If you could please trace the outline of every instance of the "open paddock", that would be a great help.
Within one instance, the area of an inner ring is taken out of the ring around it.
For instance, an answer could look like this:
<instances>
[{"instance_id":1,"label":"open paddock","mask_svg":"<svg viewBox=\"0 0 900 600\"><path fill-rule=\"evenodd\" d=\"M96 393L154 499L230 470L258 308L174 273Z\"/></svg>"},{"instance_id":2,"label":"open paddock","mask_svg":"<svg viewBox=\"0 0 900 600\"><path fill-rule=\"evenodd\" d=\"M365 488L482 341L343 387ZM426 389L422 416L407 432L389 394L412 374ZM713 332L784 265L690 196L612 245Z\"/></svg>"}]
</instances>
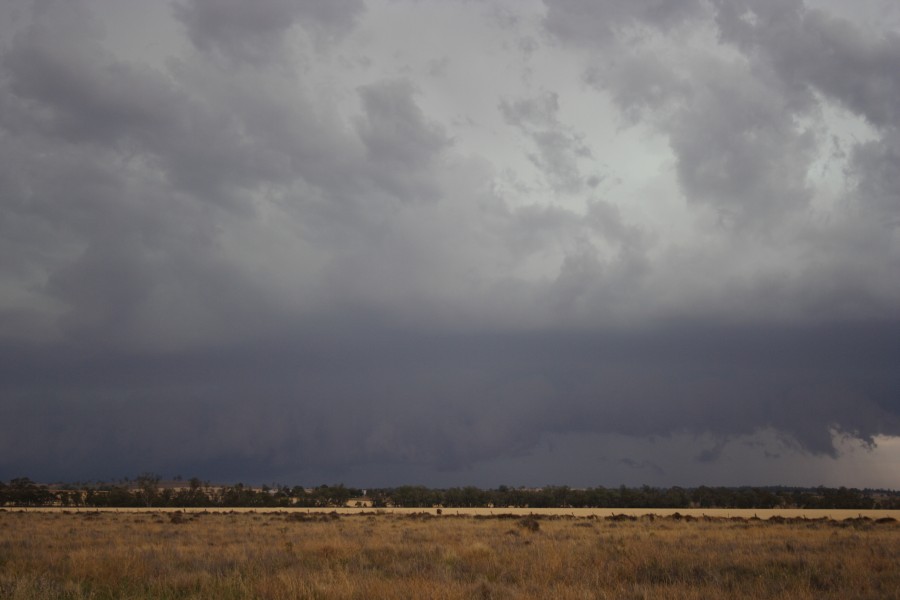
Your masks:
<instances>
[{"instance_id":1,"label":"open paddock","mask_svg":"<svg viewBox=\"0 0 900 600\"><path fill-rule=\"evenodd\" d=\"M890 517L834 519L782 514L745 520L733 511L712 517L709 510L694 514L640 516L621 510L572 517L571 511L543 511L539 514L491 516L483 511L444 510L441 517L419 510L361 514L357 511L196 511L134 509L115 511L35 510L0 511L0 599L30 599L261 598L272 599L469 598L526 599L549 598L732 598L851 599L900 598L900 524Z\"/></svg>"},{"instance_id":2,"label":"open paddock","mask_svg":"<svg viewBox=\"0 0 900 600\"><path fill-rule=\"evenodd\" d=\"M696 518L731 519L821 519L840 520L864 518L873 520L894 518L900 521L900 510L855 510L779 509L652 508L530 508L524 507L468 508L461 507L437 508L369 508L335 507L304 508L296 507L237 507L231 508L209 507L166 508L150 507L107 508L83 507L5 507L0 510L27 512L73 512L107 512L140 513L144 512L227 513L305 513L312 514L335 513L341 515L399 515L427 514L435 516L525 516L529 515L546 516L562 516L599 519L621 515L639 517L651 515L658 517L668 517L674 515Z\"/></svg>"}]
</instances>

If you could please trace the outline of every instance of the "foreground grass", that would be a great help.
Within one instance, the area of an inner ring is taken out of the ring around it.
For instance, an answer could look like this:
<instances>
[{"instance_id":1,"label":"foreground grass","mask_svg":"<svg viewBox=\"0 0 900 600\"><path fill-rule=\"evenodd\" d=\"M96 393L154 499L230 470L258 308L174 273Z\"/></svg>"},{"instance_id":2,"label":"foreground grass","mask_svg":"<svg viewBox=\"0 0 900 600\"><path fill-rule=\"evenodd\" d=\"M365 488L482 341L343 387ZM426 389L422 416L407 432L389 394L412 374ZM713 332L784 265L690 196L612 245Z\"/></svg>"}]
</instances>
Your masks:
<instances>
[{"instance_id":1,"label":"foreground grass","mask_svg":"<svg viewBox=\"0 0 900 600\"><path fill-rule=\"evenodd\" d=\"M153 513L37 513L0 512L0 598L21 599L267 598L367 598L715 598L900 598L900 524L867 522L649 519L623 520L557 518L545 519L356 515Z\"/></svg>"}]
</instances>

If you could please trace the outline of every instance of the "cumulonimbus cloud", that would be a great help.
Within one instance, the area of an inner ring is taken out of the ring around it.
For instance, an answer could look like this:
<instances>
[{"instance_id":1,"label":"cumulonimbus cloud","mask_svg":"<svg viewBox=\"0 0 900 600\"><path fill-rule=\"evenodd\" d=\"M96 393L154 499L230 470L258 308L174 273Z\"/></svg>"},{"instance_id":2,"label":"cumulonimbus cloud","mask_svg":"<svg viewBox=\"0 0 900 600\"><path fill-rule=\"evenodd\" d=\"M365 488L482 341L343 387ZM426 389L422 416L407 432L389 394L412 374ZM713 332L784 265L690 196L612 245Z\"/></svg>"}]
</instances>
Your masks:
<instances>
[{"instance_id":1,"label":"cumulonimbus cloud","mask_svg":"<svg viewBox=\"0 0 900 600\"><path fill-rule=\"evenodd\" d=\"M773 430L792 438L803 452L837 457L836 433L872 444L878 435L898 435L897 326L900 206L896 97L900 59L897 37L804 2L589 2L549 0L526 18L499 18L527 9L495 3L379 2L177 2L165 18L181 44L140 59L122 36L123 23L92 0L40 3L21 1L6 7L0 31L0 398L0 472L107 474L114 469L226 469L230 461L271 474L405 464L439 473L529 454L548 436L587 434L631 436L710 435L722 440ZM392 10L417 18L418 28L396 36ZM481 65L464 61L474 45L481 50Z\"/></svg>"}]
</instances>

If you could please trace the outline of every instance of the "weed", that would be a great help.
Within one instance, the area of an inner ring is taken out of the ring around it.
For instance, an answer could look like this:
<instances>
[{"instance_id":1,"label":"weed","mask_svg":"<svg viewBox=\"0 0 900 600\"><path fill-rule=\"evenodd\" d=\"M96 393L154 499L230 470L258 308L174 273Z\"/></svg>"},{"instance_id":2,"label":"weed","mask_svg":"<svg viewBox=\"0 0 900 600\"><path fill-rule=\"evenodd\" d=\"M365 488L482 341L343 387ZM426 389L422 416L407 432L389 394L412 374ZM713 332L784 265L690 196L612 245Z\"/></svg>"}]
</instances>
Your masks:
<instances>
[{"instance_id":1,"label":"weed","mask_svg":"<svg viewBox=\"0 0 900 600\"><path fill-rule=\"evenodd\" d=\"M531 515L521 519L517 522L518 526L528 531L533 532L538 532L540 529L540 524L537 519L537 518Z\"/></svg>"}]
</instances>

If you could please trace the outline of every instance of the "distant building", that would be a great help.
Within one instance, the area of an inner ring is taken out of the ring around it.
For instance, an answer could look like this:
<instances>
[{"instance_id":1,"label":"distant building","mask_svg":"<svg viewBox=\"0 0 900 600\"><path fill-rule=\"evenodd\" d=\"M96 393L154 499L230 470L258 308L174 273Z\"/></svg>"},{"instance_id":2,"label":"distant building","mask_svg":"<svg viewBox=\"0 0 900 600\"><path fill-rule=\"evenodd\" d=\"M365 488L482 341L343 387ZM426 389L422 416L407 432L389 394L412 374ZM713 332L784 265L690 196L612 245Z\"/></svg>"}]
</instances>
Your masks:
<instances>
[{"instance_id":1,"label":"distant building","mask_svg":"<svg viewBox=\"0 0 900 600\"><path fill-rule=\"evenodd\" d=\"M374 501L364 496L363 497L351 498L346 501L345 505L346 507L363 508L370 508L374 506Z\"/></svg>"}]
</instances>

